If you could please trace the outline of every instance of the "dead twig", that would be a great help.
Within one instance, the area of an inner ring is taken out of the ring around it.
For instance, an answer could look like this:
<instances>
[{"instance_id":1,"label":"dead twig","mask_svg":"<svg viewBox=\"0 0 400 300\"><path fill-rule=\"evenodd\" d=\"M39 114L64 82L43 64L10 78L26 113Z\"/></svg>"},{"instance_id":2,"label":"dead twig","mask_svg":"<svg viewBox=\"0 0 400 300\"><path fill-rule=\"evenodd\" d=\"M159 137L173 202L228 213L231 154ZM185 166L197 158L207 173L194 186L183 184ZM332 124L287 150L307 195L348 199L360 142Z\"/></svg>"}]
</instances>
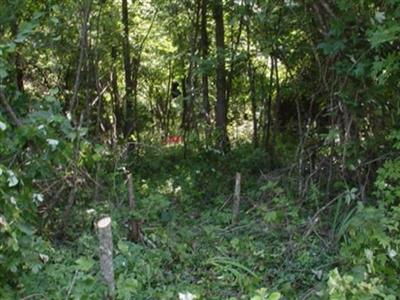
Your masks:
<instances>
[{"instance_id":1,"label":"dead twig","mask_svg":"<svg viewBox=\"0 0 400 300\"><path fill-rule=\"evenodd\" d=\"M317 223L319 218L318 218L320 214L328 208L334 203L342 197L346 192L343 192L334 198L317 211L314 215L310 220L308 228L306 231L306 233L304 235L304 239L308 237L314 229L314 227Z\"/></svg>"}]
</instances>

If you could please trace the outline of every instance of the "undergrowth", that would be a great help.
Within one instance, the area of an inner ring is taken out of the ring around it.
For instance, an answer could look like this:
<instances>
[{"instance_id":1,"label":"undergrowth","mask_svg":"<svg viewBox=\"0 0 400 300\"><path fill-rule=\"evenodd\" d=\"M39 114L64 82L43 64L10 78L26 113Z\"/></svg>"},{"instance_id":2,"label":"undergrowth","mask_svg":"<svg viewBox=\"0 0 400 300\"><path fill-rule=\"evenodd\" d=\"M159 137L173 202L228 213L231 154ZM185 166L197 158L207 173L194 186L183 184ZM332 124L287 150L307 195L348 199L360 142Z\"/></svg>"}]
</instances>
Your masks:
<instances>
[{"instance_id":1,"label":"undergrowth","mask_svg":"<svg viewBox=\"0 0 400 300\"><path fill-rule=\"evenodd\" d=\"M349 188L320 208L317 203L325 194L314 186L304 198L297 197L295 190L296 182L282 160L271 163L264 151L252 151L251 146L238 147L226 156L212 150L186 151L181 147L145 149L145 155L140 152L127 154L126 149L110 151L103 147L83 141L76 146L80 132L69 129L61 119L54 119L46 129L37 126L46 116L36 115L31 124L17 131L19 144L13 144L14 149L29 147L20 157L26 162L23 168L10 169L5 165L1 166L0 179L3 205L1 219L1 299L101 299L106 290L100 279L97 234L93 225L101 216L110 215L113 221L114 257L117 299L177 299L179 294L186 299L276 299L395 299L398 294L398 263L400 211L396 203L399 177L394 167L399 160L388 161L378 173L375 196L379 199L388 198L373 205L359 202L357 189ZM129 170L134 176L134 184L138 207L133 216L140 220L144 238L143 243L133 243L127 240L127 222L132 215L128 210L126 175ZM242 172L242 190L239 222L232 224L232 198L235 172ZM78 187L74 205L67 214L65 207L71 194L58 193L59 199L44 201L49 195L36 192L41 188L61 190L74 184ZM67 153L73 156L75 147L79 147L80 155L72 169ZM12 146L3 144L2 152L13 159ZM70 136L71 142L57 142L61 135ZM78 176L81 180L70 182L79 170L83 173ZM4 139L11 139L6 130L1 133ZM46 151L39 150L41 145L46 145ZM39 164L48 168L38 170ZM93 172L98 183L94 185Z\"/></svg>"}]
</instances>

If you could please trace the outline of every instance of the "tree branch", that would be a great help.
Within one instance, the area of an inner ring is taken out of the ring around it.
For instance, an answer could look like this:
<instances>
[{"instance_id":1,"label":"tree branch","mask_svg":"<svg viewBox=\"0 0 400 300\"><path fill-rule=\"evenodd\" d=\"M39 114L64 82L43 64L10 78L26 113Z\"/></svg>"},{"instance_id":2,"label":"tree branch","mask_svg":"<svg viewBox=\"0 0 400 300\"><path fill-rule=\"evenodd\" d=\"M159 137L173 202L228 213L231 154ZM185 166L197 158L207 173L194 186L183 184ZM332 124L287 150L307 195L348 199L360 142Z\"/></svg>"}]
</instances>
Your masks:
<instances>
[{"instance_id":1,"label":"tree branch","mask_svg":"<svg viewBox=\"0 0 400 300\"><path fill-rule=\"evenodd\" d=\"M2 89L0 89L0 102L5 109L11 119L16 126L18 127L22 126L22 123L17 116L12 108L8 102Z\"/></svg>"}]
</instances>

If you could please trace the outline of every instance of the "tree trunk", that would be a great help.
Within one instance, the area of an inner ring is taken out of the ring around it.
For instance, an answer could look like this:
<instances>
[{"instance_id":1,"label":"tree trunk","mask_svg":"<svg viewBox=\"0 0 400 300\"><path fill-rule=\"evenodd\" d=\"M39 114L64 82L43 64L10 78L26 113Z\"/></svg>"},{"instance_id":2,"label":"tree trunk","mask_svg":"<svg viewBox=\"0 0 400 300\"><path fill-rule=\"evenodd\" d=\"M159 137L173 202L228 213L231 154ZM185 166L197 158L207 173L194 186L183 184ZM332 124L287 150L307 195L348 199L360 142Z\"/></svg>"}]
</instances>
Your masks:
<instances>
[{"instance_id":1,"label":"tree trunk","mask_svg":"<svg viewBox=\"0 0 400 300\"><path fill-rule=\"evenodd\" d=\"M100 244L100 265L102 277L108 287L108 292L110 297L113 298L115 291L114 271L113 266L113 246L111 224L111 219L109 216L98 221L97 225Z\"/></svg>"},{"instance_id":2,"label":"tree trunk","mask_svg":"<svg viewBox=\"0 0 400 300\"><path fill-rule=\"evenodd\" d=\"M194 28L194 32L190 37L190 50L189 63L189 67L187 71L186 84L186 97L184 97L184 101L185 105L184 108L186 112L185 115L185 122L183 138L184 146L184 151L186 154L187 146L187 137L192 131L194 127L194 104L196 97L196 89L195 85L196 79L196 75L194 71L195 67L196 67L195 62L196 51L198 47L198 41L200 20L201 6L201 0L196 0L195 16L191 19L192 26L190 27Z\"/></svg>"},{"instance_id":3,"label":"tree trunk","mask_svg":"<svg viewBox=\"0 0 400 300\"><path fill-rule=\"evenodd\" d=\"M209 98L209 80L208 76L207 71L203 70L202 73L202 84L201 88L202 92L204 116L206 124L206 128L205 132L207 142L210 138L211 116L211 110ZM204 61L208 59L209 51L209 41L207 29L207 12L208 0L202 0L201 5L201 31L200 48L202 60Z\"/></svg>"},{"instance_id":4,"label":"tree trunk","mask_svg":"<svg viewBox=\"0 0 400 300\"><path fill-rule=\"evenodd\" d=\"M217 147L224 152L229 151L229 140L227 131L227 127L228 119L227 121L228 105L226 95L227 88L225 62L225 44L224 39L225 37L224 26L223 5L222 0L216 0L213 8L214 12L216 45L217 51L216 82L217 95L216 112Z\"/></svg>"},{"instance_id":5,"label":"tree trunk","mask_svg":"<svg viewBox=\"0 0 400 300\"><path fill-rule=\"evenodd\" d=\"M81 26L80 41L80 50L78 62L75 79L72 98L69 104L69 111L77 123L78 114L75 110L79 104L78 98L78 94L81 83L81 75L82 69L86 64L87 58L88 52L87 54L88 42L88 32L89 28L88 24L90 16L91 10L92 0L87 0L84 5L83 12L83 17Z\"/></svg>"},{"instance_id":6,"label":"tree trunk","mask_svg":"<svg viewBox=\"0 0 400 300\"><path fill-rule=\"evenodd\" d=\"M271 56L270 59L270 71L269 84L268 99L265 99L264 108L264 146L266 151L268 151L270 147L270 141L272 122L272 105L273 89L274 71L275 69L274 64L274 60Z\"/></svg>"},{"instance_id":7,"label":"tree trunk","mask_svg":"<svg viewBox=\"0 0 400 300\"><path fill-rule=\"evenodd\" d=\"M111 86L113 102L114 110L114 116L115 138L119 138L118 137L122 131L123 127L123 114L118 84L118 74L116 64L117 66L117 51L115 46L113 46L111 52L112 63L111 78Z\"/></svg>"},{"instance_id":8,"label":"tree trunk","mask_svg":"<svg viewBox=\"0 0 400 300\"><path fill-rule=\"evenodd\" d=\"M125 77L125 99L124 97L125 104L124 133L125 137L129 137L133 130L134 105L133 104L133 90L132 69L130 45L129 36L129 24L128 5L127 0L122 0L122 23L124 28L123 47L123 58Z\"/></svg>"},{"instance_id":9,"label":"tree trunk","mask_svg":"<svg viewBox=\"0 0 400 300\"><path fill-rule=\"evenodd\" d=\"M243 27L244 19L244 15L242 15L239 21L239 26L236 38L234 38L233 25L230 27L232 27L231 34L231 50L230 63L229 70L227 76L227 82L226 93L227 103L230 100L232 91L233 80L236 73L236 64L237 64L235 59L237 54L240 43Z\"/></svg>"},{"instance_id":10,"label":"tree trunk","mask_svg":"<svg viewBox=\"0 0 400 300\"><path fill-rule=\"evenodd\" d=\"M276 91L275 102L275 126L272 139L273 139L273 143L275 146L275 143L276 135L281 131L282 127L282 121L280 118L281 106L280 85L280 80L278 66L278 58L274 57L275 79L275 87Z\"/></svg>"},{"instance_id":11,"label":"tree trunk","mask_svg":"<svg viewBox=\"0 0 400 300\"><path fill-rule=\"evenodd\" d=\"M248 23L247 24L246 28L247 32L247 44L248 66L248 73L249 89L249 93L251 101L252 112L253 130L253 135L252 140L254 148L258 148L258 132L257 109L257 103L255 87L255 72L254 68L252 64L251 54L250 43L250 27Z\"/></svg>"},{"instance_id":12,"label":"tree trunk","mask_svg":"<svg viewBox=\"0 0 400 300\"><path fill-rule=\"evenodd\" d=\"M16 85L19 92L23 93L25 89L24 86L24 77L22 59L20 52L20 48L17 43L17 45L15 51L14 58L14 62L16 75L15 79L16 81ZM16 38L18 34L19 27L19 23L17 19L12 25L12 33L14 38Z\"/></svg>"}]
</instances>

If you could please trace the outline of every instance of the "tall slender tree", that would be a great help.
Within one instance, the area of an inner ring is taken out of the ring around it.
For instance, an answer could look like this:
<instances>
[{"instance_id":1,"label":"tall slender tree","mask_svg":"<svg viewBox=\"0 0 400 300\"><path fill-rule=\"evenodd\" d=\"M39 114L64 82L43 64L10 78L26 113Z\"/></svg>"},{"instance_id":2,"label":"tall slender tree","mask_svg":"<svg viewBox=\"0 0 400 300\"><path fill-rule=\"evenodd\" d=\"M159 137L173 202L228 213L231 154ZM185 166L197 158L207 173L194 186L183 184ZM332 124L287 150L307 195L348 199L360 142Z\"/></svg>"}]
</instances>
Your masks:
<instances>
[{"instance_id":1,"label":"tall slender tree","mask_svg":"<svg viewBox=\"0 0 400 300\"><path fill-rule=\"evenodd\" d=\"M246 24L247 42L247 50L248 62L247 69L249 85L249 95L251 102L252 119L253 125L253 134L252 139L253 145L256 149L258 146L258 130L257 107L256 89L255 84L255 72L252 60L251 51L250 28L250 20L248 19Z\"/></svg>"},{"instance_id":2,"label":"tall slender tree","mask_svg":"<svg viewBox=\"0 0 400 300\"><path fill-rule=\"evenodd\" d=\"M133 131L133 119L134 115L133 100L133 86L132 73L131 50L129 36L130 28L129 24L129 20L128 5L127 0L122 0L122 23L124 28L123 45L123 57L125 77L125 116L124 120L125 122L124 127L124 131L125 137L129 137L129 136Z\"/></svg>"},{"instance_id":3,"label":"tall slender tree","mask_svg":"<svg viewBox=\"0 0 400 300\"><path fill-rule=\"evenodd\" d=\"M215 34L217 53L216 76L217 101L216 106L216 119L217 141L217 147L223 151L229 150L229 139L227 130L228 120L227 116L228 112L228 104L226 92L227 90L226 71L225 60L225 36L224 23L223 4L222 0L215 0L213 8L213 12L215 23Z\"/></svg>"},{"instance_id":4,"label":"tall slender tree","mask_svg":"<svg viewBox=\"0 0 400 300\"><path fill-rule=\"evenodd\" d=\"M209 53L209 40L207 28L207 16L208 0L201 0L201 34L200 45L201 55L203 62L208 59ZM209 134L211 123L211 112L209 96L209 83L208 70L203 70L202 75L202 83L201 87L203 100L203 105L204 115L206 123L207 128L206 129L206 133L207 141L209 138Z\"/></svg>"}]
</instances>

